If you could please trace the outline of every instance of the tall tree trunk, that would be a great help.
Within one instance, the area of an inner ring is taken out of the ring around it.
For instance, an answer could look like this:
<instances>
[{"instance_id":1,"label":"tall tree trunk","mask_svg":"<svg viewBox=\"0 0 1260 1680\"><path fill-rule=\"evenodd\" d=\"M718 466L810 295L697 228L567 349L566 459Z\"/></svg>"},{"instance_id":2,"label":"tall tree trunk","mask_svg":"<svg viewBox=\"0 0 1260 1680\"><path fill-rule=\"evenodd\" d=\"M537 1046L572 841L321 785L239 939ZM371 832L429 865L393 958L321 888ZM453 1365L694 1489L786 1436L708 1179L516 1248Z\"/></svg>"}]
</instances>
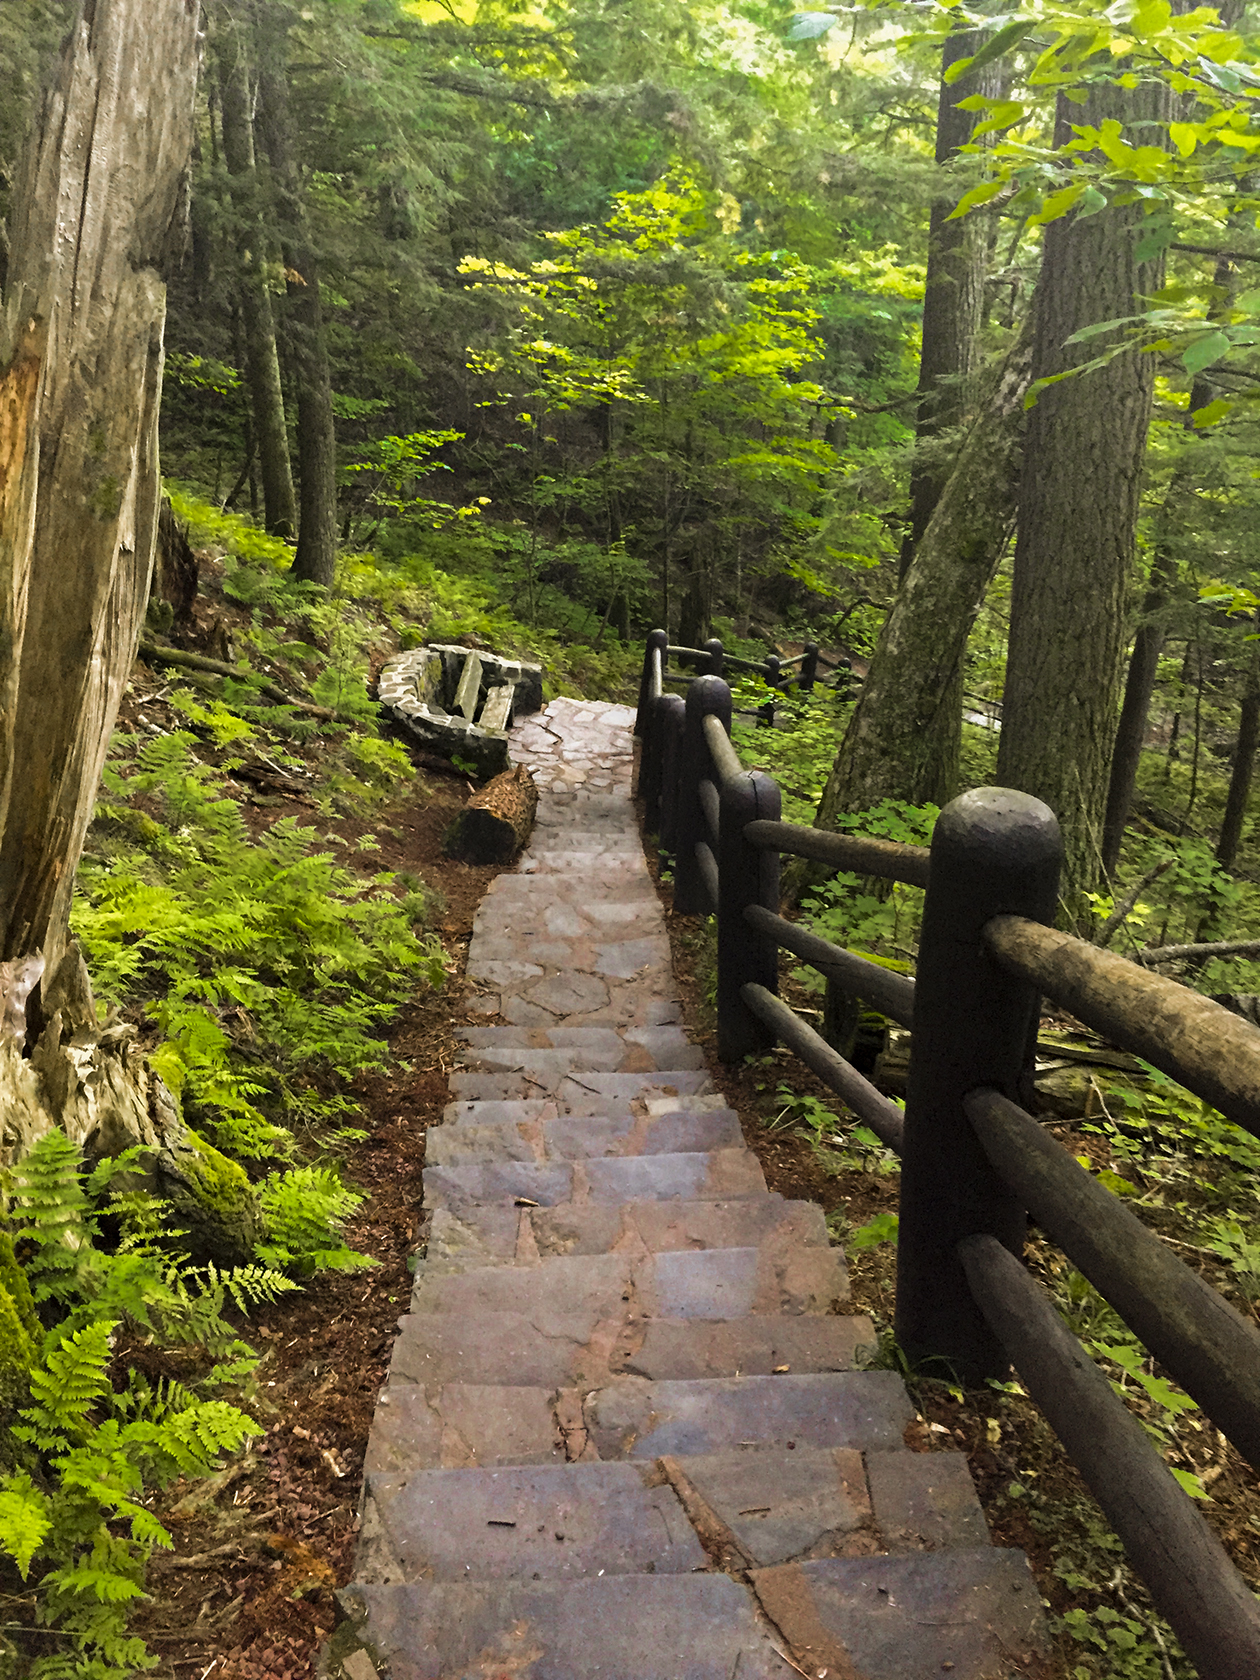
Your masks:
<instances>
[{"instance_id":1,"label":"tall tree trunk","mask_svg":"<svg viewBox=\"0 0 1260 1680\"><path fill-rule=\"evenodd\" d=\"M957 777L958 737L956 694L969 633L1008 537L1015 509L1024 396L1031 376L1031 340L1026 333L1012 350L988 400L971 429L916 556L883 627L861 693L822 796L815 826L832 827L837 815L862 810L884 798L943 803L952 795Z\"/></svg>"},{"instance_id":2,"label":"tall tree trunk","mask_svg":"<svg viewBox=\"0 0 1260 1680\"><path fill-rule=\"evenodd\" d=\"M1177 577L1177 569L1165 546L1157 547L1152 566L1150 587L1145 598L1129 664L1110 771L1102 841L1102 868L1109 880L1117 868L1135 788L1148 717L1166 634L1161 617ZM1185 424L1194 436L1193 415L1213 400L1217 389L1203 373L1193 380ZM1228 308L1237 290L1237 265L1223 257L1216 265L1214 280ZM1171 509L1186 491L1185 472L1177 472L1165 498L1165 510Z\"/></svg>"},{"instance_id":3,"label":"tall tree trunk","mask_svg":"<svg viewBox=\"0 0 1260 1680\"><path fill-rule=\"evenodd\" d=\"M997 781L1040 797L1055 811L1063 829L1066 861L1065 898L1070 916L1079 915L1079 894L1095 885L1100 871L1102 821L1117 718L1126 603L1153 386L1153 358L1127 353L1096 372L1043 389L1029 417L1021 481L1005 699ZM1034 298L1036 378L1054 375L1090 359L1099 346L1065 343L1079 328L1131 314L1159 283L1160 264L1134 261L1141 204L1053 222L1046 230L1042 269ZM1099 88L1080 107L1060 98L1057 142L1070 140L1072 125L1158 116L1152 95Z\"/></svg>"},{"instance_id":4,"label":"tall tree trunk","mask_svg":"<svg viewBox=\"0 0 1260 1680\"><path fill-rule=\"evenodd\" d=\"M187 1132L164 1088L134 1051L131 1028L100 1029L83 960L67 934L73 881L122 693L131 671L149 591L160 504L157 444L165 307L162 270L182 242L182 187L193 131L199 12L183 0L85 0L65 42L56 76L43 97L16 176L11 263L0 318L0 857L0 1157L6 1164L55 1124L100 1154L140 1142L155 1151L155 1189L174 1200L190 1230L221 1260L247 1257L256 1237L252 1195L243 1172Z\"/></svg>"},{"instance_id":5,"label":"tall tree trunk","mask_svg":"<svg viewBox=\"0 0 1260 1680\"><path fill-rule=\"evenodd\" d=\"M265 526L271 534L292 538L298 525L273 307L267 276L268 241L262 221L253 129L252 92L241 21L220 7L216 37L223 149L232 187L240 270L240 305L245 341L245 367L262 488Z\"/></svg>"},{"instance_id":6,"label":"tall tree trunk","mask_svg":"<svg viewBox=\"0 0 1260 1680\"><path fill-rule=\"evenodd\" d=\"M968 406L967 382L976 368L978 334L982 318L988 237L984 218L972 215L951 221L958 194L950 193L937 197L931 205L916 427L916 455L911 477L909 523L901 545L900 574L906 574L953 466L922 452L924 447L961 420ZM934 161L943 168L956 158L969 141L976 121L974 113L958 110L958 101L983 90L993 72L946 82L944 73L961 58L974 55L984 39L982 32L971 31L949 37L943 47Z\"/></svg>"},{"instance_id":7,"label":"tall tree trunk","mask_svg":"<svg viewBox=\"0 0 1260 1680\"><path fill-rule=\"evenodd\" d=\"M1257 745L1260 740L1260 638L1251 643L1251 654L1246 687L1241 701L1239 730L1224 814L1215 853L1217 861L1224 869L1232 869L1241 841L1253 778ZM1256 615L1255 631L1260 632L1260 614Z\"/></svg>"},{"instance_id":8,"label":"tall tree trunk","mask_svg":"<svg viewBox=\"0 0 1260 1680\"><path fill-rule=\"evenodd\" d=\"M317 257L311 242L307 215L293 147L287 83L287 13L270 1L259 10L259 130L272 172L281 219L281 232L288 300L286 320L298 388L299 525L293 576L328 587L334 582L337 555L335 422Z\"/></svg>"}]
</instances>

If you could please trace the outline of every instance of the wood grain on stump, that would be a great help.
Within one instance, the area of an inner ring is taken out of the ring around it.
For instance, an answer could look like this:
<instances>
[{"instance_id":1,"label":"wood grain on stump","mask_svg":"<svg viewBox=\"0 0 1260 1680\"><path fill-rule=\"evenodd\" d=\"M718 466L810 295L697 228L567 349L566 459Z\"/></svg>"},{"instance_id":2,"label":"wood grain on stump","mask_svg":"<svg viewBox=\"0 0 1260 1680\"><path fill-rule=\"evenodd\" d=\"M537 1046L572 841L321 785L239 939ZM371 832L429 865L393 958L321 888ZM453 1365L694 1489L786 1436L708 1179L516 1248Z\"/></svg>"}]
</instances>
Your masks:
<instances>
[{"instance_id":1,"label":"wood grain on stump","mask_svg":"<svg viewBox=\"0 0 1260 1680\"><path fill-rule=\"evenodd\" d=\"M477 865L507 862L526 844L533 826L538 802L538 792L532 774L526 766L519 764L494 778L470 799L453 826L447 849L452 856Z\"/></svg>"}]
</instances>

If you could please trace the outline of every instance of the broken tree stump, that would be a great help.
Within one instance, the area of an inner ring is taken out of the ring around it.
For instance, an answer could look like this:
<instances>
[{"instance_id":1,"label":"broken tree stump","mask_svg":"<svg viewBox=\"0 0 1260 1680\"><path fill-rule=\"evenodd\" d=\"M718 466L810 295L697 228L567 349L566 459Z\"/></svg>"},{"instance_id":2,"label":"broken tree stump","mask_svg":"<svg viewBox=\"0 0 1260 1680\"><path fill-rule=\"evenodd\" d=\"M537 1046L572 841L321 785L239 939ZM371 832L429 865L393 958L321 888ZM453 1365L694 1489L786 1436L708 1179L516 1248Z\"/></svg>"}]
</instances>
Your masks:
<instances>
[{"instance_id":1,"label":"broken tree stump","mask_svg":"<svg viewBox=\"0 0 1260 1680\"><path fill-rule=\"evenodd\" d=\"M538 792L532 774L525 765L519 765L495 777L470 799L452 827L447 846L448 855L479 865L508 862L527 841L533 827L538 801Z\"/></svg>"}]
</instances>

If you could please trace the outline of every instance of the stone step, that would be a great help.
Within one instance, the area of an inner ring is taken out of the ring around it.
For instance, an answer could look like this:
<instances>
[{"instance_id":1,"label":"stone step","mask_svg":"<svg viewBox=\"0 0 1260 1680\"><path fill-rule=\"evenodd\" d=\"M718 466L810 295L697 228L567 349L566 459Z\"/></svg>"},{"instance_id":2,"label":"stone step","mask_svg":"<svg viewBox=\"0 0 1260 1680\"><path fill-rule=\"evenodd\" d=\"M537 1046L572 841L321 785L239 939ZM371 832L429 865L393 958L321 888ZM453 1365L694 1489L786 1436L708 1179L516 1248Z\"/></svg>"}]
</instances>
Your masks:
<instances>
[{"instance_id":1,"label":"stone step","mask_svg":"<svg viewBox=\"0 0 1260 1680\"><path fill-rule=\"evenodd\" d=\"M634 1253L754 1246L784 1251L788 1248L828 1248L829 1238L822 1210L814 1203L787 1200L775 1193L733 1201L651 1202L564 1204L546 1208L470 1204L434 1210L428 1218L424 1264L426 1272L465 1269L474 1265L531 1264L537 1257L610 1253L618 1250Z\"/></svg>"},{"instance_id":2,"label":"stone step","mask_svg":"<svg viewBox=\"0 0 1260 1680\"><path fill-rule=\"evenodd\" d=\"M561 1203L613 1203L649 1200L726 1200L766 1194L765 1178L755 1156L743 1148L711 1151L605 1158L567 1162L510 1161L427 1168L423 1176L426 1207L459 1209L469 1203L554 1206Z\"/></svg>"},{"instance_id":3,"label":"stone step","mask_svg":"<svg viewBox=\"0 0 1260 1680\"><path fill-rule=\"evenodd\" d=\"M742 1147L743 1141L738 1115L729 1109L696 1114L681 1113L658 1116L583 1117L565 1116L542 1121L509 1121L430 1128L426 1136L426 1161L433 1167L485 1160L563 1160L662 1153L687 1153Z\"/></svg>"},{"instance_id":4,"label":"stone step","mask_svg":"<svg viewBox=\"0 0 1260 1680\"><path fill-rule=\"evenodd\" d=\"M589 1092L573 1105L561 1105L554 1098L540 1097L517 1099L450 1102L442 1110L443 1125L468 1124L493 1124L503 1121L542 1121L565 1115L589 1118L616 1119L643 1114L657 1116L669 1114L702 1113L725 1109L725 1098L718 1092L710 1091L665 1097L658 1094L634 1101L624 1098L603 1098Z\"/></svg>"},{"instance_id":5,"label":"stone step","mask_svg":"<svg viewBox=\"0 0 1260 1680\"><path fill-rule=\"evenodd\" d=\"M478 1050L490 1048L559 1049L569 1048L614 1054L632 1044L647 1049L659 1066L685 1066L685 1063L663 1063L660 1057L673 1051L691 1048L690 1041L681 1026L673 1024L655 1028L618 1029L610 1026L570 1026L552 1025L535 1028L508 1026L457 1029L456 1036Z\"/></svg>"},{"instance_id":6,"label":"stone step","mask_svg":"<svg viewBox=\"0 0 1260 1680\"><path fill-rule=\"evenodd\" d=\"M774 1246L671 1250L638 1256L622 1253L548 1257L530 1266L488 1266L453 1272L418 1271L410 1309L413 1315L432 1313L514 1312L528 1314L541 1329L554 1320L587 1322L587 1339L600 1328L606 1336L612 1326L653 1318L723 1320L758 1314L826 1313L832 1304L847 1297L847 1274L838 1249L789 1245L777 1250Z\"/></svg>"},{"instance_id":7,"label":"stone step","mask_svg":"<svg viewBox=\"0 0 1260 1680\"><path fill-rule=\"evenodd\" d=\"M964 1457L959 1453L867 1452L851 1448L735 1449L704 1455L674 1455L668 1460L607 1463L556 1460L557 1421L544 1459L448 1468L411 1464L367 1472L360 1581L554 1579L597 1574L680 1572L709 1566L701 1538L713 1545L732 1538L750 1565L768 1567L794 1560L986 1547L990 1538Z\"/></svg>"},{"instance_id":8,"label":"stone step","mask_svg":"<svg viewBox=\"0 0 1260 1680\"><path fill-rule=\"evenodd\" d=\"M650 880L641 848L628 852L616 846L593 846L589 849L549 850L531 848L522 858L517 871L518 877L541 874L558 874L574 872L589 872L607 879L619 881L623 877L640 876Z\"/></svg>"},{"instance_id":9,"label":"stone step","mask_svg":"<svg viewBox=\"0 0 1260 1680\"><path fill-rule=\"evenodd\" d=\"M460 1072L451 1074L449 1084L453 1098L470 1101L496 1101L554 1095L562 1105L619 1098L628 1101L711 1093L713 1087L704 1067L637 1073L578 1069L571 1072Z\"/></svg>"},{"instance_id":10,"label":"stone step","mask_svg":"<svg viewBox=\"0 0 1260 1680\"><path fill-rule=\"evenodd\" d=\"M502 982L526 980L548 968L567 974L573 971L606 978L643 980L652 974L664 981L670 976L670 948L663 932L622 939L607 931L576 939L505 931L477 935L465 970L469 978Z\"/></svg>"},{"instance_id":11,"label":"stone step","mask_svg":"<svg viewBox=\"0 0 1260 1680\"><path fill-rule=\"evenodd\" d=\"M1037 1588L1021 1553L989 1547L901 1557L827 1558L754 1571L750 1588L720 1574L611 1576L581 1581L351 1585L337 1595L348 1624L338 1639L341 1652L352 1648L354 1633L382 1664L422 1680L450 1675L528 1674L538 1680L789 1680L803 1673L824 1680L926 1680L990 1680L1024 1671L1048 1649Z\"/></svg>"},{"instance_id":12,"label":"stone step","mask_svg":"<svg viewBox=\"0 0 1260 1680\"><path fill-rule=\"evenodd\" d=\"M621 1037L612 1029L603 1029L609 1032L609 1041L544 1048L507 1044L470 1044L461 1059L466 1067L474 1070L520 1072L552 1088L571 1073L595 1072L653 1074L662 1069L696 1071L706 1067L703 1052L696 1046L669 1044L656 1059L645 1043ZM637 1029L645 1037L652 1029ZM483 1029L509 1032L513 1029Z\"/></svg>"},{"instance_id":13,"label":"stone step","mask_svg":"<svg viewBox=\"0 0 1260 1680\"><path fill-rule=\"evenodd\" d=\"M593 852L614 852L642 858L642 845L637 834L625 830L624 823L609 822L605 827L577 826L572 822L557 820L553 826L540 822L536 822L531 843L525 856L535 855L537 851L558 852L575 850Z\"/></svg>"},{"instance_id":14,"label":"stone step","mask_svg":"<svg viewBox=\"0 0 1260 1680\"><path fill-rule=\"evenodd\" d=\"M819 1374L792 1374L684 1381L623 1378L584 1396L581 1422L599 1460L655 1458L665 1454L703 1454L734 1448L854 1447L865 1451L896 1449L915 1414L900 1378L894 1372L868 1371Z\"/></svg>"},{"instance_id":15,"label":"stone step","mask_svg":"<svg viewBox=\"0 0 1260 1680\"><path fill-rule=\"evenodd\" d=\"M487 889L482 902L483 908L502 903L514 903L523 899L534 903L549 899L561 902L620 904L646 903L661 907L655 884L647 872L619 871L613 879L596 869L585 875L570 873L546 874L513 872L497 875Z\"/></svg>"},{"instance_id":16,"label":"stone step","mask_svg":"<svg viewBox=\"0 0 1260 1680\"><path fill-rule=\"evenodd\" d=\"M582 904L541 895L534 900L522 895L481 909L474 919L474 936L500 940L505 937L550 941L558 939L579 940L601 943L628 938L659 937L665 929L658 904L648 901L610 902L594 897Z\"/></svg>"},{"instance_id":17,"label":"stone step","mask_svg":"<svg viewBox=\"0 0 1260 1680\"><path fill-rule=\"evenodd\" d=\"M772 1377L782 1383L792 1376L852 1371L860 1355L871 1350L875 1339L870 1321L862 1317L757 1315L732 1321L654 1319L593 1325L589 1315L552 1316L540 1325L538 1315L522 1311L482 1311L463 1317L449 1313L406 1315L392 1352L388 1392L398 1393L415 1383L431 1393L452 1384L492 1387L587 1390L626 1377L644 1378L656 1383L701 1383L731 1378Z\"/></svg>"},{"instance_id":18,"label":"stone step","mask_svg":"<svg viewBox=\"0 0 1260 1680\"><path fill-rule=\"evenodd\" d=\"M410 1474L373 1474L367 1483L358 1581L498 1581L572 1579L590 1575L677 1574L706 1569L709 1560L672 1487L649 1467L625 1463L434 1470Z\"/></svg>"},{"instance_id":19,"label":"stone step","mask_svg":"<svg viewBox=\"0 0 1260 1680\"><path fill-rule=\"evenodd\" d=\"M337 1595L346 1620L337 1642L342 1651L367 1648L382 1668L413 1680L444 1680L448 1677L519 1675L535 1680L774 1680L797 1680L755 1611L751 1591L727 1577L715 1574L655 1575L609 1576L581 1582L443 1583L349 1586Z\"/></svg>"},{"instance_id":20,"label":"stone step","mask_svg":"<svg viewBox=\"0 0 1260 1680\"><path fill-rule=\"evenodd\" d=\"M469 998L469 1007L474 1013L503 1014L508 1021L533 1025L555 1025L562 1019L593 1025L648 1026L675 1023L682 1009L663 977L655 988L645 988L631 981L620 981L572 971L546 973L532 965L525 979L508 982L483 980L486 990Z\"/></svg>"}]
</instances>

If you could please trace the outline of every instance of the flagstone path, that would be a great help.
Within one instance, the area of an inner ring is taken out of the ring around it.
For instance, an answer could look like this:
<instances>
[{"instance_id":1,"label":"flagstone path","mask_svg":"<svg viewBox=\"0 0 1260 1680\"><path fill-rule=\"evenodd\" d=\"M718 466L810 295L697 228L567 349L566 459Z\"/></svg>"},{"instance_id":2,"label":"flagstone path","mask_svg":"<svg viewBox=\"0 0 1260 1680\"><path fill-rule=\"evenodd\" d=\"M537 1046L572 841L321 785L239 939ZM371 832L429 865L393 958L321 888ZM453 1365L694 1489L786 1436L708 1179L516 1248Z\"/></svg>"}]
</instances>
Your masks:
<instances>
[{"instance_id":1,"label":"flagstone path","mask_svg":"<svg viewBox=\"0 0 1260 1680\"><path fill-rule=\"evenodd\" d=\"M340 1596L349 1620L334 1647L350 1680L674 1680L937 1680L1007 1680L1029 1672L1043 1641L1039 1595L1021 1552L993 1548L962 1455L908 1451L902 1436L915 1411L896 1373L858 1368L873 1334L867 1318L844 1315L847 1274L817 1206L768 1192L758 1163L683 1029L662 911L643 857L630 795L632 710L558 699L512 734L513 757L530 765L543 791L533 840L517 871L497 877L477 914L467 970L476 1010L499 1024L471 1027L443 1124L428 1131L424 1218L428 1243L370 1434L357 1578Z\"/></svg>"}]
</instances>

